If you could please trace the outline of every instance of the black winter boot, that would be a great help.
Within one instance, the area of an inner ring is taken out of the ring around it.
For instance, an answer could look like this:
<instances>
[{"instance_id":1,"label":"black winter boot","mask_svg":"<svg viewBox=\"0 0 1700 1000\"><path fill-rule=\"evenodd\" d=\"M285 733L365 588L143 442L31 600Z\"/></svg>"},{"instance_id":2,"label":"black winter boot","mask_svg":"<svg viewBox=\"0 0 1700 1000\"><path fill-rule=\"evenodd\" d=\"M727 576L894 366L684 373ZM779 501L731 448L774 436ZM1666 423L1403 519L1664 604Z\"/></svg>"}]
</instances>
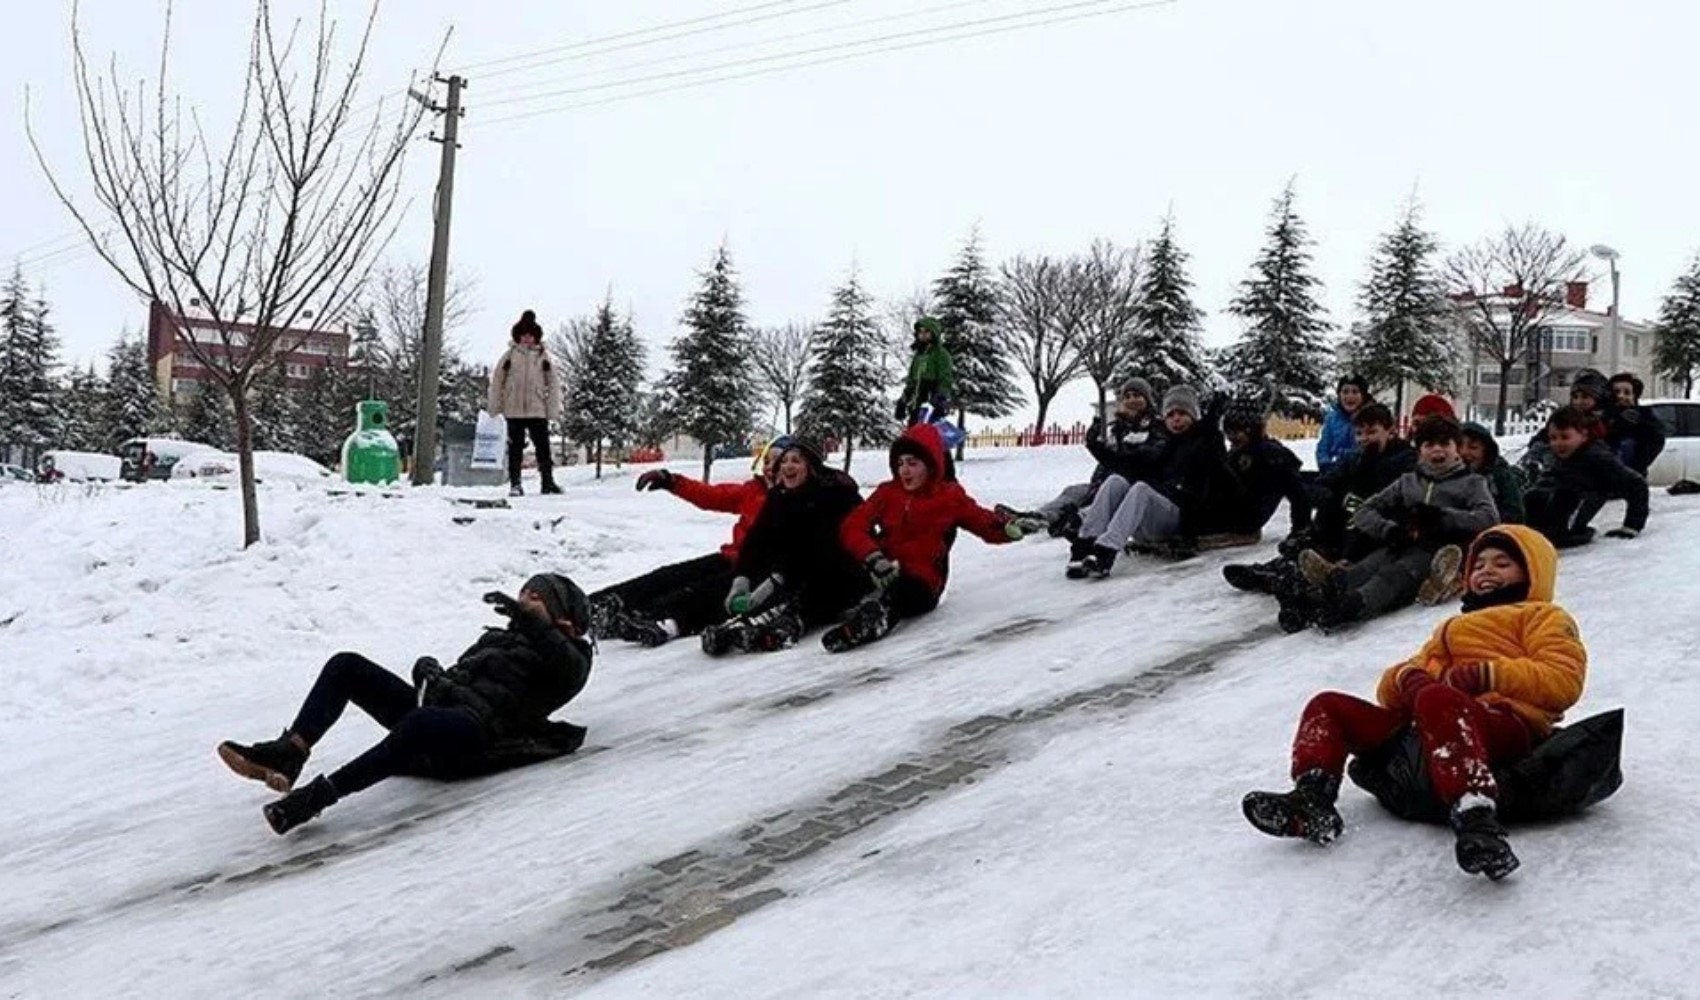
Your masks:
<instances>
[{"instance_id":1,"label":"black winter boot","mask_svg":"<svg viewBox=\"0 0 1700 1000\"><path fill-rule=\"evenodd\" d=\"M1108 576L1112 569L1118 555L1117 550L1106 546L1095 545L1084 561L1084 566L1087 576L1093 578L1103 578Z\"/></svg>"},{"instance_id":2,"label":"black winter boot","mask_svg":"<svg viewBox=\"0 0 1700 1000\"><path fill-rule=\"evenodd\" d=\"M1323 847L1339 837L1343 831L1343 822L1335 806L1341 779L1319 769L1307 772L1296 779L1294 788L1286 793L1254 792L1247 794L1242 803L1243 813L1253 826L1270 836L1302 838Z\"/></svg>"},{"instance_id":3,"label":"black winter boot","mask_svg":"<svg viewBox=\"0 0 1700 1000\"><path fill-rule=\"evenodd\" d=\"M1065 573L1066 577L1070 579L1083 579L1089 576L1086 565L1087 560L1095 548L1095 539L1083 538L1076 538L1071 543L1070 557Z\"/></svg>"},{"instance_id":4,"label":"black winter boot","mask_svg":"<svg viewBox=\"0 0 1700 1000\"><path fill-rule=\"evenodd\" d=\"M675 637L676 632L671 632L662 623L652 619L622 613L617 619L615 627L617 637L623 640L635 642L646 647L653 648L663 645Z\"/></svg>"},{"instance_id":5,"label":"black winter boot","mask_svg":"<svg viewBox=\"0 0 1700 1000\"><path fill-rule=\"evenodd\" d=\"M263 807L263 814L274 832L281 835L319 815L322 810L336 803L340 796L326 776L320 775L304 786Z\"/></svg>"},{"instance_id":6,"label":"black winter boot","mask_svg":"<svg viewBox=\"0 0 1700 1000\"><path fill-rule=\"evenodd\" d=\"M1490 880L1499 881L1519 867L1520 863L1507 841L1504 827L1498 822L1495 805L1484 797L1471 795L1453 807L1450 820L1456 835L1455 854L1459 868L1468 873L1486 875Z\"/></svg>"},{"instance_id":7,"label":"black winter boot","mask_svg":"<svg viewBox=\"0 0 1700 1000\"><path fill-rule=\"evenodd\" d=\"M1303 631L1317 622L1320 600L1317 591L1300 574L1295 564L1287 563L1277 575L1271 591L1279 603L1278 623L1284 633L1291 634Z\"/></svg>"},{"instance_id":8,"label":"black winter boot","mask_svg":"<svg viewBox=\"0 0 1700 1000\"><path fill-rule=\"evenodd\" d=\"M703 629L699 637L699 642L704 653L712 657L719 657L731 651L737 643L739 633L742 629L742 619L734 620L709 626Z\"/></svg>"},{"instance_id":9,"label":"black winter boot","mask_svg":"<svg viewBox=\"0 0 1700 1000\"><path fill-rule=\"evenodd\" d=\"M593 596L588 600L590 611L590 635L599 641L617 638L616 623L625 609L623 599L616 594L607 593Z\"/></svg>"},{"instance_id":10,"label":"black winter boot","mask_svg":"<svg viewBox=\"0 0 1700 1000\"><path fill-rule=\"evenodd\" d=\"M736 645L745 652L772 652L795 645L806 631L806 625L799 613L789 605L781 605L750 616L736 635Z\"/></svg>"},{"instance_id":11,"label":"black winter boot","mask_svg":"<svg viewBox=\"0 0 1700 1000\"><path fill-rule=\"evenodd\" d=\"M822 646L829 652L840 652L876 641L889 633L896 623L888 604L880 598L870 597L859 603L847 614L842 622L825 632L822 637Z\"/></svg>"},{"instance_id":12,"label":"black winter boot","mask_svg":"<svg viewBox=\"0 0 1700 1000\"><path fill-rule=\"evenodd\" d=\"M1273 594L1280 578L1281 567L1288 561L1278 557L1262 563L1248 564L1228 564L1223 567L1222 573L1229 585L1239 590L1254 593Z\"/></svg>"},{"instance_id":13,"label":"black winter boot","mask_svg":"<svg viewBox=\"0 0 1700 1000\"><path fill-rule=\"evenodd\" d=\"M248 745L227 741L220 743L216 749L220 758L232 771L244 777L264 782L273 792L287 792L293 787L309 755L309 751L298 744L286 729L277 739Z\"/></svg>"}]
</instances>

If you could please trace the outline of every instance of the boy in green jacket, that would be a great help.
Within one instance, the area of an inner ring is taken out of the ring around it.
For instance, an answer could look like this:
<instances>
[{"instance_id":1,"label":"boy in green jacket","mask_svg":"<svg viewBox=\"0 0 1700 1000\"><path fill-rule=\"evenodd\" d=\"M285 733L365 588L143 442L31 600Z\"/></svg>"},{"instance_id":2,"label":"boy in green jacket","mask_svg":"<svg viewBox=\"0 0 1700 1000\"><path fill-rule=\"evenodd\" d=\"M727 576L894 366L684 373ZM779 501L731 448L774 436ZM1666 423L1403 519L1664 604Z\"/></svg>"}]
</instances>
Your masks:
<instances>
[{"instance_id":1,"label":"boy in green jacket","mask_svg":"<svg viewBox=\"0 0 1700 1000\"><path fill-rule=\"evenodd\" d=\"M924 315L914 323L913 357L901 398L897 402L895 415L910 425L918 422L921 407L931 403L933 420L941 419L947 414L950 400L954 397L955 391L951 357L942 341L942 327L936 318Z\"/></svg>"}]
</instances>

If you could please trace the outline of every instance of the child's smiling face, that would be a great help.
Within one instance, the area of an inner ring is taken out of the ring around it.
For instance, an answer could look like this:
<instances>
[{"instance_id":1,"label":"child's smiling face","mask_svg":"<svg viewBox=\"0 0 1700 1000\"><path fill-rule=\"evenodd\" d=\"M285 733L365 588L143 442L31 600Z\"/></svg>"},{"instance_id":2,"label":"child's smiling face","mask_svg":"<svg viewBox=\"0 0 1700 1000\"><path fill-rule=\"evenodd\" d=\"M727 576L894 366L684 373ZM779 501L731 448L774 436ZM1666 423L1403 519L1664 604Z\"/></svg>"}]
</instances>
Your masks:
<instances>
[{"instance_id":1,"label":"child's smiling face","mask_svg":"<svg viewBox=\"0 0 1700 1000\"><path fill-rule=\"evenodd\" d=\"M1519 562L1509 553L1496 547L1482 547L1477 553L1469 574L1469 588L1472 593L1481 596L1528 582L1527 574Z\"/></svg>"}]
</instances>

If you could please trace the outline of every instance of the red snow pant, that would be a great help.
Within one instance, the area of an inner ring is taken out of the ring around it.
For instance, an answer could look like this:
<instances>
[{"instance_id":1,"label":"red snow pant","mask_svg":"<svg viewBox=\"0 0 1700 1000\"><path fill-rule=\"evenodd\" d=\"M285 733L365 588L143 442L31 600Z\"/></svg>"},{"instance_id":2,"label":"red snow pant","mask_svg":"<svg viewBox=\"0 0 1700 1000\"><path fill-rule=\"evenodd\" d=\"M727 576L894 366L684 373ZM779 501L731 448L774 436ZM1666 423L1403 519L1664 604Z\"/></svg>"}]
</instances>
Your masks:
<instances>
[{"instance_id":1,"label":"red snow pant","mask_svg":"<svg viewBox=\"0 0 1700 1000\"><path fill-rule=\"evenodd\" d=\"M1517 759L1530 753L1533 741L1524 723L1511 711L1486 704L1465 692L1438 682L1419 689L1409 712L1399 712L1348 694L1327 691L1312 698L1303 712L1293 746L1292 777L1317 769L1336 776L1342 775L1348 755L1369 751L1396 737L1406 726L1414 726L1420 738L1432 787L1442 802L1451 805L1470 792L1496 798L1498 790L1491 768L1493 764Z\"/></svg>"}]
</instances>

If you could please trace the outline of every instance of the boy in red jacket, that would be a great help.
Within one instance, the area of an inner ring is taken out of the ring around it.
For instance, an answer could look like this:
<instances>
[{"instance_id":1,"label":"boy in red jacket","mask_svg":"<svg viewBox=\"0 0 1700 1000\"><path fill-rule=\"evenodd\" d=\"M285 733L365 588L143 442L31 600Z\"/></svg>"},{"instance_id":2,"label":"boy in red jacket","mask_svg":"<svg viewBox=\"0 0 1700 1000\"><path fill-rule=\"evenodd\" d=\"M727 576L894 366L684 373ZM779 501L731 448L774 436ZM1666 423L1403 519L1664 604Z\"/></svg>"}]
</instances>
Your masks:
<instances>
[{"instance_id":1,"label":"boy in red jacket","mask_svg":"<svg viewBox=\"0 0 1700 1000\"><path fill-rule=\"evenodd\" d=\"M936 608L949 574L949 552L959 528L965 528L988 543L999 544L1021 539L1023 532L1017 524L977 504L956 480L938 430L929 424L918 424L907 429L890 448L890 465L894 478L879 485L870 497L843 521L840 536L845 549L864 565L874 589L841 623L823 634L823 646L833 653L877 640L889 632L898 620L924 614Z\"/></svg>"},{"instance_id":2,"label":"boy in red jacket","mask_svg":"<svg viewBox=\"0 0 1700 1000\"><path fill-rule=\"evenodd\" d=\"M637 491L668 491L699 509L738 515L730 541L714 553L659 568L641 576L600 590L590 596L593 635L599 639L622 639L655 648L681 635L689 636L726 619L724 597L734 578L739 549L765 503L779 456L790 440L781 436L766 449L760 462L760 473L741 483L709 484L663 469L647 471L636 480Z\"/></svg>"}]
</instances>

